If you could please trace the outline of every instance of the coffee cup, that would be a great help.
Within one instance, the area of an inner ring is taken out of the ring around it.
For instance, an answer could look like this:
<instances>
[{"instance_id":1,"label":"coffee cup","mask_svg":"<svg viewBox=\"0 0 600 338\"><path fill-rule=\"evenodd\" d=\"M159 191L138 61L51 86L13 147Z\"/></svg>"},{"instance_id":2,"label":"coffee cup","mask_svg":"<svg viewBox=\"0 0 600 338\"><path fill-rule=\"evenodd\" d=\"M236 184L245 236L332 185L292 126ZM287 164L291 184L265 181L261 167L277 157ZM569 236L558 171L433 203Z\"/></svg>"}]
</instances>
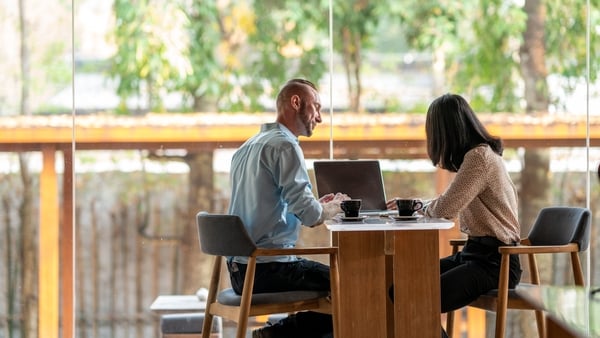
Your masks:
<instances>
[{"instance_id":1,"label":"coffee cup","mask_svg":"<svg viewBox=\"0 0 600 338\"><path fill-rule=\"evenodd\" d=\"M422 200L413 198L397 198L396 203L399 216L413 216L414 212L419 210L423 208L424 204L423 204Z\"/></svg>"},{"instance_id":2,"label":"coffee cup","mask_svg":"<svg viewBox=\"0 0 600 338\"><path fill-rule=\"evenodd\" d=\"M362 201L361 199L348 199L350 200L345 200L340 203L340 208L344 211L345 217L358 217L359 215L360 210Z\"/></svg>"}]
</instances>

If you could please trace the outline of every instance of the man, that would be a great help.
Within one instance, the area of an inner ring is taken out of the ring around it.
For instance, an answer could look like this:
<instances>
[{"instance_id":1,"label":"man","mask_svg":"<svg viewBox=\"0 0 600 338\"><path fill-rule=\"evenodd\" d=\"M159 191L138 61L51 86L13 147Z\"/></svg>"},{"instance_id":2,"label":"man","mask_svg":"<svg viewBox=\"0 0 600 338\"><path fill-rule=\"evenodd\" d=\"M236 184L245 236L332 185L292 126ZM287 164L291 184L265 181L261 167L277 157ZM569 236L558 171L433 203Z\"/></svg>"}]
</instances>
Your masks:
<instances>
[{"instance_id":1,"label":"man","mask_svg":"<svg viewBox=\"0 0 600 338\"><path fill-rule=\"evenodd\" d=\"M278 248L295 247L299 230L302 224L310 227L321 224L341 211L340 202L349 197L341 193L327 195L318 200L313 195L298 136L310 137L317 124L322 122L320 97L314 84L304 79L292 79L283 86L276 99L277 118L275 122L262 125L260 132L245 142L233 155L230 175L232 191L229 213L239 216L243 221L251 238L262 248ZM292 256L258 257L254 293L298 290L330 290L329 267L320 263ZM332 316L313 312L302 312L288 317L273 325L269 325L253 332L253 338L266 338L321 337L332 334ZM245 257L231 257L228 261L231 282L235 291L241 295L247 260Z\"/></svg>"}]
</instances>

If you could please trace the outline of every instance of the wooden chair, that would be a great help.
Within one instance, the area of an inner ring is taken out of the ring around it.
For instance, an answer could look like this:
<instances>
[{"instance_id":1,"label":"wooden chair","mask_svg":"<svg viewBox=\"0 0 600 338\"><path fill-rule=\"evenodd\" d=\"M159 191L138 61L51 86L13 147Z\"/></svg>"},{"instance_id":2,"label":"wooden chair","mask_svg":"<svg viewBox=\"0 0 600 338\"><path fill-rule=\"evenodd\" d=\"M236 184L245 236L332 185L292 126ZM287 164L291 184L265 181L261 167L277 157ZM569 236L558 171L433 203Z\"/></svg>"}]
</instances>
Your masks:
<instances>
[{"instance_id":1,"label":"wooden chair","mask_svg":"<svg viewBox=\"0 0 600 338\"><path fill-rule=\"evenodd\" d=\"M512 290L508 288L509 268L509 254L522 254L527 255L530 275L530 284L541 284L535 254L544 254L569 253L575 285L584 286L584 278L580 260L578 253L584 251L588 248L590 235L591 214L588 209L576 207L548 207L541 210L527 238L522 240L518 246L502 246L497 249L502 254L498 289L492 290L468 305L473 307L496 312L495 338L504 338L507 309L534 310ZM546 337L545 319L542 311L535 311L539 337ZM449 337L452 338L454 312L448 312L446 326ZM450 240L454 253L458 252L459 248L465 244L466 240ZM526 285L523 281L520 285Z\"/></svg>"},{"instance_id":2,"label":"wooden chair","mask_svg":"<svg viewBox=\"0 0 600 338\"><path fill-rule=\"evenodd\" d=\"M334 332L340 332L337 328L338 298L339 279L337 257L337 247L327 247L270 249L258 248L249 236L240 218L233 215L208 214L200 211L197 215L197 222L201 249L203 253L215 256L205 314L203 338L208 338L213 316L219 316L237 322L237 338L244 338L246 333L248 317L280 313L289 313L308 310L333 314L333 320ZM257 257L262 256L297 255L322 255L329 254L331 291L296 291L252 294ZM242 296L238 295L230 288L223 289L220 285L221 268L223 257L242 256L248 257L248 261Z\"/></svg>"}]
</instances>

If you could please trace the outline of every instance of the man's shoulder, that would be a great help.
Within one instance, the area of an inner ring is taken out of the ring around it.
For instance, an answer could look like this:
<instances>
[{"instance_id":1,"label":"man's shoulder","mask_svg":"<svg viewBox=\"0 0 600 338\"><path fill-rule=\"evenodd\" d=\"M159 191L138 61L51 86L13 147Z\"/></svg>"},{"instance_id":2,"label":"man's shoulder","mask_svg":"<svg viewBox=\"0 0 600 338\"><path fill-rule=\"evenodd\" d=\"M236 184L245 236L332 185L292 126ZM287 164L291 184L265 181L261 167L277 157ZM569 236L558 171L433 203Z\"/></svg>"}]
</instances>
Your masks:
<instances>
[{"instance_id":1,"label":"man's shoulder","mask_svg":"<svg viewBox=\"0 0 600 338\"><path fill-rule=\"evenodd\" d=\"M245 157L249 154L255 154L276 153L280 154L285 152L296 151L299 146L294 140L290 140L283 132L263 132L256 135L247 141L234 152L234 157L241 156Z\"/></svg>"},{"instance_id":2,"label":"man's shoulder","mask_svg":"<svg viewBox=\"0 0 600 338\"><path fill-rule=\"evenodd\" d=\"M260 134L258 138L255 139L256 143L260 143L266 145L276 148L285 148L296 147L298 144L296 140L292 138L287 134L283 131L279 129L271 129Z\"/></svg>"}]
</instances>

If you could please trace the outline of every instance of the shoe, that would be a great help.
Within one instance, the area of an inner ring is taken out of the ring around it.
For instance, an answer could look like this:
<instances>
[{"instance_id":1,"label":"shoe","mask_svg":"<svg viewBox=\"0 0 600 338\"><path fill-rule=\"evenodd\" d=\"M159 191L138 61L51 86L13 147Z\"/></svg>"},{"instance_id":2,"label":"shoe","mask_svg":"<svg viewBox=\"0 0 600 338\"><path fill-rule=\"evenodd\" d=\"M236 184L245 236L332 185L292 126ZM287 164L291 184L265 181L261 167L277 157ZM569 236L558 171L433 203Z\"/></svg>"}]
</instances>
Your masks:
<instances>
[{"instance_id":1,"label":"shoe","mask_svg":"<svg viewBox=\"0 0 600 338\"><path fill-rule=\"evenodd\" d=\"M252 338L277 338L276 331L275 333L276 329L272 326L265 326L265 327L258 329L252 331Z\"/></svg>"}]
</instances>

